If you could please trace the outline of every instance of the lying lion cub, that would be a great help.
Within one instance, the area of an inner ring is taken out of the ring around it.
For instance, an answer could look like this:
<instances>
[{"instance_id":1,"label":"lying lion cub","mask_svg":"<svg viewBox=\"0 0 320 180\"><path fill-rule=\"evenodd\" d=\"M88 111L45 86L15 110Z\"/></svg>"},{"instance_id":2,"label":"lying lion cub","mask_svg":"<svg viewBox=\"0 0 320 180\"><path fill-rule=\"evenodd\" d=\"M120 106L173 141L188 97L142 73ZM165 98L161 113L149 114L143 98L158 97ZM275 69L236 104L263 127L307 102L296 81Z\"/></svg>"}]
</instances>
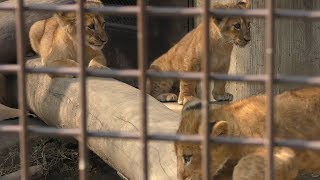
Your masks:
<instances>
[{"instance_id":1,"label":"lying lion cub","mask_svg":"<svg viewBox=\"0 0 320 180\"><path fill-rule=\"evenodd\" d=\"M249 20L243 17L225 17L223 18L210 18L209 26L210 58L211 63L210 72L227 73L229 69L231 55L234 45L235 44L243 48L251 40L250 31L250 25ZM149 71L153 71L166 72L170 71L187 72L196 72L201 71L201 62L203 51L203 24L200 24L193 30L187 34L174 46L167 52L155 60L150 66ZM196 95L196 81L185 80L175 81L171 79L158 79L154 78L147 81L147 92L158 100L163 102L168 101L178 101L178 104L184 104ZM214 88L212 92L213 97L218 101L230 101L234 98L232 94L225 92L225 81L215 81ZM236 4L232 3L223 5L218 3L213 5L214 8L224 8L222 9L233 8L243 9L247 8L248 4L247 0L238 0ZM178 97L174 91L175 88L180 90Z\"/></svg>"},{"instance_id":2,"label":"lying lion cub","mask_svg":"<svg viewBox=\"0 0 320 180\"><path fill-rule=\"evenodd\" d=\"M31 45L33 49L41 58L42 63L44 66L55 67L75 67L79 66L79 62L77 60L77 51L78 51L76 31L76 16L75 12L62 12L54 14L54 16L48 19L39 21L34 23L31 28L29 34ZM89 13L84 14L85 33L85 42L86 60L88 68L104 68L106 65L106 60L101 50L107 42L108 38L104 28L105 26L105 21L103 16ZM101 2L97 1L87 1L84 7L98 7L103 6Z\"/></svg>"},{"instance_id":3,"label":"lying lion cub","mask_svg":"<svg viewBox=\"0 0 320 180\"><path fill-rule=\"evenodd\" d=\"M314 87L285 92L275 97L274 134L276 139L320 140L320 87ZM244 137L257 138L265 137L266 111L266 96L255 96L213 109L210 109L211 135L216 137L217 136ZM210 151L211 157L211 164L210 171L212 176L217 175L228 161L234 161L238 162L233 171L233 179L238 180L257 180L264 179L265 169L266 151L264 147L258 146L217 144L213 144ZM311 171L320 171L320 152L309 150L296 149L284 147L275 147L274 154L275 179L280 180L294 179L298 174L298 170ZM175 147L177 157L178 179L184 179L189 178L193 180L201 178L201 162L200 149L199 145L191 143L182 143L176 142ZM201 121L201 106L199 101L191 101L183 107L182 114L182 119L177 134L198 134Z\"/></svg>"}]
</instances>

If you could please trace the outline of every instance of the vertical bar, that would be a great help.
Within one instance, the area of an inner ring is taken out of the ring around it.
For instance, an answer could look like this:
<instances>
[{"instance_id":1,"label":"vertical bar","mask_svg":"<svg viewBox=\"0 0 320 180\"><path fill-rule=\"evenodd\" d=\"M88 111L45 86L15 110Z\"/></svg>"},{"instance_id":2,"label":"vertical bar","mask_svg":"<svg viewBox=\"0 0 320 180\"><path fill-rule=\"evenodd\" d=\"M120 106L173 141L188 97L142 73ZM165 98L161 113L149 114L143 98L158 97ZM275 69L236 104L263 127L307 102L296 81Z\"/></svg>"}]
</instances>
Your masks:
<instances>
[{"instance_id":1,"label":"vertical bar","mask_svg":"<svg viewBox=\"0 0 320 180\"><path fill-rule=\"evenodd\" d=\"M267 106L266 129L266 140L267 156L266 177L264 177L268 180L273 180L273 145L274 141L273 136L273 116L274 112L273 107L273 98L274 94L273 90L274 76L274 59L273 55L274 27L274 2L273 0L270 0L266 1L266 6L268 13L268 14L265 21L266 21L266 26L265 30L266 36L265 42L266 40L266 67L267 79L266 84Z\"/></svg>"},{"instance_id":2,"label":"vertical bar","mask_svg":"<svg viewBox=\"0 0 320 180\"><path fill-rule=\"evenodd\" d=\"M18 92L19 114L19 121L20 131L19 136L20 144L20 152L21 174L21 178L24 180L30 179L28 168L29 166L29 159L28 154L29 156L28 139L27 123L26 114L26 79L25 72L26 74L25 65L24 55L25 49L24 23L25 25L23 14L24 14L23 9L24 4L23 0L17 0L16 9L15 14L16 12L16 25L17 59L19 70L17 74L18 78Z\"/></svg>"},{"instance_id":3,"label":"vertical bar","mask_svg":"<svg viewBox=\"0 0 320 180\"><path fill-rule=\"evenodd\" d=\"M203 55L201 67L202 73L201 81L202 83L201 91L202 91L201 99L202 105L201 114L202 112L202 121L205 126L203 126L202 143L203 147L202 152L202 168L203 179L206 180L211 179L210 176L210 168L209 139L210 134L209 129L209 97L209 88L210 90L209 81L209 69L210 65L209 56L209 17L210 1L208 0L204 0L202 16L203 30Z\"/></svg>"},{"instance_id":4,"label":"vertical bar","mask_svg":"<svg viewBox=\"0 0 320 180\"><path fill-rule=\"evenodd\" d=\"M77 29L78 49L77 56L80 67L79 82L80 80L80 94L79 92L80 97L81 117L80 130L80 134L78 139L79 141L79 174L80 180L85 180L87 177L86 167L87 165L87 131L87 114L86 110L87 105L86 98L86 75L85 52L84 45L85 47L84 40L84 9L83 11L84 0L78 0L77 5L76 15L77 19Z\"/></svg>"},{"instance_id":5,"label":"vertical bar","mask_svg":"<svg viewBox=\"0 0 320 180\"><path fill-rule=\"evenodd\" d=\"M141 123L141 132L142 154L142 174L143 172L142 180L147 180L148 178L148 159L147 132L147 114L146 87L146 74L145 63L147 59L147 43L146 39L147 35L147 28L146 5L146 1L144 0L138 0L137 2L138 8L137 21L138 30L137 34L138 38L138 63L139 75L138 79L139 83L139 88L141 91L142 100L141 107L142 122Z\"/></svg>"}]
</instances>

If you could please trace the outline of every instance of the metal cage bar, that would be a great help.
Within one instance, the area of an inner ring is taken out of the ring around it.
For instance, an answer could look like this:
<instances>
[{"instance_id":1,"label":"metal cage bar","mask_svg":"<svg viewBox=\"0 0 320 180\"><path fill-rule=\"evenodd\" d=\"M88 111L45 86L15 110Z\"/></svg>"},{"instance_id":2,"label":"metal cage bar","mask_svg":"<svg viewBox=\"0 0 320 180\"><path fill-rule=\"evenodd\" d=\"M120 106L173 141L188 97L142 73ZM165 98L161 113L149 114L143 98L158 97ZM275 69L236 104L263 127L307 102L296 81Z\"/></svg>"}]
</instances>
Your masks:
<instances>
[{"instance_id":1,"label":"metal cage bar","mask_svg":"<svg viewBox=\"0 0 320 180\"><path fill-rule=\"evenodd\" d=\"M266 174L266 179L273 179L273 146L282 146L313 149L320 150L320 141L284 140L273 140L273 85L276 83L302 83L316 85L320 85L320 77L315 77L284 75L275 75L273 66L274 62L273 46L274 40L274 20L276 17L289 18L299 18L320 19L320 10L314 10L310 11L302 10L280 9L274 9L274 0L267 0L267 5L265 9L242 10L228 10L218 9L210 10L209 0L205 0L204 6L199 8L160 7L148 6L145 0L139 0L137 6L112 6L97 8L84 8L82 0L73 5L24 5L23 0L17 0L16 5L0 3L0 11L15 11L17 20L16 22L17 32L17 53L18 65L0 65L0 72L11 73L18 73L18 94L19 100L20 118L18 126L0 126L0 133L19 133L20 143L20 155L22 174L22 179L29 179L28 166L28 139L29 135L35 134L61 136L70 136L78 138L79 144L79 161L80 179L86 179L87 149L86 145L88 137L113 138L120 138L136 140L140 140L142 144L142 171L144 180L148 179L148 148L147 143L149 140L170 141L180 141L202 143L203 147L202 154L203 160L202 165L203 169L204 179L209 179L210 175L209 169L210 165L210 161L209 146L210 142L215 143L241 144L266 146L268 151ZM265 18L266 22L265 33L266 31L266 74L256 75L234 75L209 73L209 43L208 38L204 38L203 44L204 48L202 67L202 72L198 73L191 73L169 72L164 73L154 72L146 72L147 48L147 20L148 16L172 16L196 16L201 15L205 27L203 31L205 37L209 37L209 15L243 16L261 18ZM201 100L203 106L202 111L202 119L205 124L208 124L209 98L209 80L221 80L265 83L267 96L267 119L266 123L267 131L267 136L265 139L247 138L238 138L210 137L208 127L204 127L204 131L203 135L176 135L148 134L147 127L146 77L174 78L178 79L201 80L203 87ZM25 40L24 35L24 11L75 11L78 19L77 29L79 42L78 49L79 49L78 56L81 66L78 68L26 68L24 61ZM86 75L101 77L139 77L139 87L141 91L141 134L137 135L128 133L112 132L88 132L86 127L87 123L86 101ZM89 12L102 13L112 15L137 15L138 33L138 61L139 66L138 70L86 70L84 59L85 55L84 48L84 40L83 36L84 26L83 17L85 12ZM27 127L26 114L26 73L45 73L79 75L80 79L81 121L81 125L79 129L65 129L34 127Z\"/></svg>"},{"instance_id":2,"label":"metal cage bar","mask_svg":"<svg viewBox=\"0 0 320 180\"><path fill-rule=\"evenodd\" d=\"M204 38L202 38L203 40L202 44L203 48L203 53L201 65L202 74L201 75L201 84L202 82L201 91L201 103L202 107L201 111L203 128L202 138L202 142L203 148L201 154L202 159L201 163L202 167L202 175L203 180L210 179L210 155L209 150L210 144L209 139L210 135L209 124L209 103L210 99L209 92L210 87L209 80L209 70L210 64L209 57L210 59L209 43L211 43L209 40L210 34L209 36L210 24L211 23L209 17L210 1L208 0L204 0L203 3L202 17L203 29L202 33Z\"/></svg>"},{"instance_id":3,"label":"metal cage bar","mask_svg":"<svg viewBox=\"0 0 320 180\"><path fill-rule=\"evenodd\" d=\"M273 150L274 139L273 132L273 128L274 100L273 102L274 94L273 90L274 80L274 59L273 55L274 51L273 52L274 34L274 2L273 0L269 0L266 2L266 6L268 11L268 16L266 17L265 24L265 39L266 57L265 55L266 67L267 79L265 83L266 88L267 102L266 109L267 107L266 114L266 141L267 157L265 178L269 180L273 180L274 178L274 174L273 169L274 165Z\"/></svg>"},{"instance_id":4,"label":"metal cage bar","mask_svg":"<svg viewBox=\"0 0 320 180\"><path fill-rule=\"evenodd\" d=\"M28 126L26 115L26 79L24 55L25 51L25 46L24 27L25 21L23 15L24 15L23 8L24 3L23 0L17 0L16 3L15 15L17 20L16 23L17 30L16 31L17 53L18 71L17 70L18 82L18 94L19 100L18 98L19 114L19 136L20 154L21 174L21 178L24 180L30 179L29 168L29 157L28 136L29 134L27 130L27 124Z\"/></svg>"},{"instance_id":5,"label":"metal cage bar","mask_svg":"<svg viewBox=\"0 0 320 180\"><path fill-rule=\"evenodd\" d=\"M86 169L88 161L88 156L87 158L88 150L86 145L87 145L87 109L86 86L86 67L85 54L86 54L84 46L85 46L84 37L84 0L78 0L76 4L77 29L78 49L77 53L77 57L79 61L80 66L79 68L80 72L79 76L80 86L80 94L79 92L80 100L80 105L81 111L80 120L80 134L78 138L79 146L79 174L80 180L86 180L87 178L87 174Z\"/></svg>"},{"instance_id":6,"label":"metal cage bar","mask_svg":"<svg viewBox=\"0 0 320 180\"><path fill-rule=\"evenodd\" d=\"M138 43L138 68L139 76L138 78L139 88L141 92L141 140L140 138L142 145L141 144L142 150L141 154L142 160L142 180L147 180L148 178L148 144L147 133L148 135L147 126L147 107L146 84L146 67L145 67L147 60L148 55L147 54L147 38L146 40L147 34L147 24L146 8L147 2L144 0L138 0L137 3L138 8L137 21L137 25L138 33L137 31Z\"/></svg>"}]
</instances>

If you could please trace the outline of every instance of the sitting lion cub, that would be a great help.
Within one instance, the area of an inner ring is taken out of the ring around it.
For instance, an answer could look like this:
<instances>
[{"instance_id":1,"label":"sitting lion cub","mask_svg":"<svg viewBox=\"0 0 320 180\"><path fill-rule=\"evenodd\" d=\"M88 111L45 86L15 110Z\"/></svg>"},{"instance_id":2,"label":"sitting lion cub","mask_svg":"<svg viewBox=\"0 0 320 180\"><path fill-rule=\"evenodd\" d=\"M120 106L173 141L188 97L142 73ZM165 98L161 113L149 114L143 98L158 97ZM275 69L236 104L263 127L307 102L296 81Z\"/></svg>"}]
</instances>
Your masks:
<instances>
[{"instance_id":1,"label":"sitting lion cub","mask_svg":"<svg viewBox=\"0 0 320 180\"><path fill-rule=\"evenodd\" d=\"M44 66L55 67L75 67L79 66L79 62L77 62L77 51L76 22L76 16L75 12L61 12L54 15L54 16L48 19L39 21L34 23L31 28L29 34L31 45L33 49L41 58L42 63ZM105 28L105 22L103 16L87 13L84 15L85 33L85 46L87 66L90 68L104 68L106 65L106 60L101 50L107 42L108 38L104 28ZM84 6L87 7L98 7L103 6L101 2L97 1L87 1Z\"/></svg>"},{"instance_id":2,"label":"sitting lion cub","mask_svg":"<svg viewBox=\"0 0 320 180\"><path fill-rule=\"evenodd\" d=\"M246 18L240 17L226 17L222 18L211 18L209 22L209 29L210 55L211 63L210 72L227 73L229 69L231 54L234 44L243 47L250 41L250 23ZM154 61L151 65L149 71L161 71L165 72L172 71L185 72L200 71L203 47L203 24L200 24L193 30L187 34L174 46L167 52ZM195 96L196 82L188 80L180 80L180 86L179 81L175 81L171 79L162 79L154 78L147 81L147 92L158 100L161 101L178 101L178 104L183 104L190 100ZM231 101L233 98L232 94L226 93L225 90L225 82L221 81L216 81L212 93L213 97L218 101L225 100ZM216 8L238 8L242 9L247 8L248 5L247 0L238 0L237 4L230 4L226 5L218 4L212 6ZM175 93L171 93L174 87L179 87L179 98Z\"/></svg>"},{"instance_id":3,"label":"sitting lion cub","mask_svg":"<svg viewBox=\"0 0 320 180\"><path fill-rule=\"evenodd\" d=\"M320 140L320 87L314 87L285 92L275 97L274 136L277 139ZM255 96L216 108L210 109L210 123L211 135L215 137L219 136L240 137L261 138L265 137L266 111L266 96ZM213 144L210 150L211 160L210 172L212 176L217 175L225 166L226 162L233 161L238 162L234 168L233 175L233 180L260 180L264 179L265 171L265 161L267 157L266 149L261 146ZM274 152L274 169L275 179L280 180L286 180L293 179L298 175L298 170L311 171L320 171L320 151L305 150L282 147L275 147ZM201 161L200 148L199 144L176 142L175 147L177 158L178 179L182 179L189 178L193 180L201 178ZM183 106L182 115L182 119L177 134L198 134L201 126L201 105L199 101L191 101Z\"/></svg>"}]
</instances>

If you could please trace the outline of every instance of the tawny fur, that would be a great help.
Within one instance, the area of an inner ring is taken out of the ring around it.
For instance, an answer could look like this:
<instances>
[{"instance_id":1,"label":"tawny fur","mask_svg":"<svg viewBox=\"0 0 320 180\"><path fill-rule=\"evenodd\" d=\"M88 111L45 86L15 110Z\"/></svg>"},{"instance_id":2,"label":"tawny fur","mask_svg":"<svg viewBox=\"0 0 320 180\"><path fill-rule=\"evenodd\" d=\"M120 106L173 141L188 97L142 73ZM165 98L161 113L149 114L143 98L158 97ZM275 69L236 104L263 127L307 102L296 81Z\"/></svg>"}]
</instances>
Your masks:
<instances>
[{"instance_id":1,"label":"tawny fur","mask_svg":"<svg viewBox=\"0 0 320 180\"><path fill-rule=\"evenodd\" d=\"M31 45L34 51L41 57L42 63L44 66L53 67L75 67L79 66L77 55L78 48L77 46L78 42L76 30L76 14L73 12L64 12L62 13L55 13L51 18L34 23L31 28L29 34ZM85 35L85 46L86 58L85 56L86 65L90 68L104 68L106 65L106 60L101 50L107 42L108 38L104 28L105 24L104 17L96 14L87 13L84 15ZM97 1L87 1L84 7L99 7L103 6L101 2Z\"/></svg>"},{"instance_id":2,"label":"tawny fur","mask_svg":"<svg viewBox=\"0 0 320 180\"><path fill-rule=\"evenodd\" d=\"M246 18L236 17L226 17L218 20L211 18L209 24L209 42L211 67L209 67L211 72L222 73L227 73L229 69L231 54L234 44L244 47L251 39L250 34L249 22ZM201 71L201 62L203 51L203 24L200 24L193 30L184 36L178 43L157 59L150 65L149 71L157 71L166 72L170 71L187 72L196 72ZM195 90L196 86L196 81L185 80L175 81L171 79L157 79L153 78L148 80L147 85L147 92L160 101L178 101L179 104L183 104L192 99L196 94ZM226 93L225 90L225 82L220 81L216 81L212 93L213 97L217 100L232 100L233 98L232 94ZM243 1L239 1L239 3L235 5L222 5L216 4L214 8L247 8L247 3ZM174 87L180 90L178 97L176 93L172 92ZM237 25L240 28L236 28Z\"/></svg>"},{"instance_id":3,"label":"tawny fur","mask_svg":"<svg viewBox=\"0 0 320 180\"><path fill-rule=\"evenodd\" d=\"M274 133L274 138L279 139L319 140L320 134L320 87L312 87L303 89L288 91L276 96L275 98ZM265 125L266 123L266 96L262 95L248 98L216 108L210 109L209 120L211 124L211 136L217 136L261 138L266 137ZM213 144L210 150L211 159L211 164L210 171L213 176L219 173L227 161L239 161L234 170L233 175L233 180L239 180L264 179L264 175L266 155L266 151L264 147L241 145ZM277 147L274 152L275 172L275 176L277 180L285 180L294 179L299 170L315 172L320 172L320 152L309 150L293 149L282 147ZM192 180L201 178L201 163L200 149L199 145L190 143L176 143L175 146L177 158L178 178L183 179L190 176ZM191 101L185 105L182 114L182 119L177 134L198 134L202 128L201 123L200 101ZM183 157L188 155L192 159L186 166Z\"/></svg>"}]
</instances>

